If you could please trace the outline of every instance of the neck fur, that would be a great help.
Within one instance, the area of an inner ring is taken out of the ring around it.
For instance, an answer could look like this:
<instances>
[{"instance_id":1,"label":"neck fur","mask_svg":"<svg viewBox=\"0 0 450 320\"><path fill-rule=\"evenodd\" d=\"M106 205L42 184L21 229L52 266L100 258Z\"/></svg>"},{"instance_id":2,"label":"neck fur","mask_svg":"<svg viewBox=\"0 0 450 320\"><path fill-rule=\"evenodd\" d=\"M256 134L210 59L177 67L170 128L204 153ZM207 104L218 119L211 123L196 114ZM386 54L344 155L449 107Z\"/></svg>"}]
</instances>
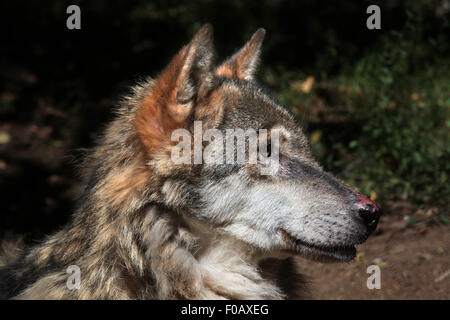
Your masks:
<instances>
[{"instance_id":1,"label":"neck fur","mask_svg":"<svg viewBox=\"0 0 450 320\"><path fill-rule=\"evenodd\" d=\"M219 235L204 224L186 214L182 216L178 213L167 211L156 206L151 206L146 209L145 218L140 219L133 224L127 223L128 227L122 226L121 245L125 253L122 257L132 268L135 280L130 283L140 283L139 277L151 272L153 289L152 298L165 299L177 298L186 299L281 299L286 298L274 281L264 278L259 265L261 255L258 251L252 250L246 245L239 241L223 235ZM140 298L147 298L148 290L145 285L132 295ZM139 234L130 235L133 231ZM140 239L139 241L130 239Z\"/></svg>"}]
</instances>

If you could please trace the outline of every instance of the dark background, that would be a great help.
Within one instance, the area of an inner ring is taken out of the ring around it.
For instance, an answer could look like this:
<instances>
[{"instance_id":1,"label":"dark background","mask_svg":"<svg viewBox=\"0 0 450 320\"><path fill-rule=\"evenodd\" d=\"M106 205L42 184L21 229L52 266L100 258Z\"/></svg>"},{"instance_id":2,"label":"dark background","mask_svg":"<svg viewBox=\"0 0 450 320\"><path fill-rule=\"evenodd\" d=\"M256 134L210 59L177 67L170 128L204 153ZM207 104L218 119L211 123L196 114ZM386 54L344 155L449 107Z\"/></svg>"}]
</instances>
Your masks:
<instances>
[{"instance_id":1,"label":"dark background","mask_svg":"<svg viewBox=\"0 0 450 320\"><path fill-rule=\"evenodd\" d=\"M110 1L91 1L3 1L0 7L0 185L2 203L0 214L0 235L15 234L25 235L27 241L36 240L53 231L67 221L80 190L76 167L83 149L91 147L95 137L112 117L112 112L121 94L126 93L128 87L146 75L156 76L202 24L210 22L214 27L217 64L231 54L248 40L258 27L267 29L258 80L294 113L310 137L313 150L324 167L382 204L385 209L385 224L399 222L414 234L424 234L449 225L448 200L450 196L448 181L450 169L449 129L450 83L449 61L450 1L426 0L414 1L288 1L274 0L252 1ZM81 7L81 30L68 30L66 9L72 3ZM381 9L381 30L368 30L366 8L377 3Z\"/></svg>"}]
</instances>

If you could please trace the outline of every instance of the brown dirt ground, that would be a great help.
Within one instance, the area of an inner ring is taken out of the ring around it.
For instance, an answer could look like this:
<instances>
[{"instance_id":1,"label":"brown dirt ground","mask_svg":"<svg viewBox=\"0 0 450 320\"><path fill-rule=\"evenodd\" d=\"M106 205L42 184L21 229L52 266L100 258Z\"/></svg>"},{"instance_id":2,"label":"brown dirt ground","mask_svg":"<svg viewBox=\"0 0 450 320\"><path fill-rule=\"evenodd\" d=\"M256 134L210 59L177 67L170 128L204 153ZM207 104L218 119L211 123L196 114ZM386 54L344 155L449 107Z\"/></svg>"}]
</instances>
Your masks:
<instances>
[{"instance_id":1,"label":"brown dirt ground","mask_svg":"<svg viewBox=\"0 0 450 320\"><path fill-rule=\"evenodd\" d=\"M301 260L301 271L310 278L311 284L310 294L312 299L450 299L450 225L434 225L429 228L420 230L412 227L406 227L402 216L387 216L383 217L376 233L365 244L358 246L358 254L355 260L349 263L337 264L327 264ZM367 267L372 264L380 265L381 275L381 288L369 290L366 283L370 274L366 273Z\"/></svg>"}]
</instances>

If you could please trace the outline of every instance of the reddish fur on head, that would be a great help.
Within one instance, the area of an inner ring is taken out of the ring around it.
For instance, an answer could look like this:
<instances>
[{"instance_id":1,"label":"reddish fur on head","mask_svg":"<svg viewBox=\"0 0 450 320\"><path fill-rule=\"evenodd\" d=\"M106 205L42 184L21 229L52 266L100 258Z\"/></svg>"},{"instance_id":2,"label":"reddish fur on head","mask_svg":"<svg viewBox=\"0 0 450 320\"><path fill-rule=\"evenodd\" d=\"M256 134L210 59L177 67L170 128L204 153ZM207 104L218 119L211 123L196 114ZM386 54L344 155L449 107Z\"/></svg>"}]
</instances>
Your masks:
<instances>
[{"instance_id":1,"label":"reddish fur on head","mask_svg":"<svg viewBox=\"0 0 450 320\"><path fill-rule=\"evenodd\" d=\"M208 94L212 86L213 75L212 70L212 29L211 25L204 25L196 34L190 43L184 47L180 51L156 80L146 97L142 101L137 112L135 123L139 136L147 151L154 151L159 149L170 140L170 136L173 130L185 127L192 113L194 105Z\"/></svg>"}]
</instances>

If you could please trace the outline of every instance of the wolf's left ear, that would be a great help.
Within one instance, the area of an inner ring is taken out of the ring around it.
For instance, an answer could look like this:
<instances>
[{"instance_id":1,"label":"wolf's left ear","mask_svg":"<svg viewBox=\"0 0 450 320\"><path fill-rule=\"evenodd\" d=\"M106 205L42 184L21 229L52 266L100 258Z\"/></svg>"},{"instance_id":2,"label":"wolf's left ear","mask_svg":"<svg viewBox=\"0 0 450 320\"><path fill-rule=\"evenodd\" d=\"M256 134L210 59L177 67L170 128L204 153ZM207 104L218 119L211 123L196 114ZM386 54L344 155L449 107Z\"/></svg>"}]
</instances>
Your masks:
<instances>
[{"instance_id":1,"label":"wolf's left ear","mask_svg":"<svg viewBox=\"0 0 450 320\"><path fill-rule=\"evenodd\" d=\"M178 54L183 56L183 51L187 51L184 55L183 62L177 65L177 61L173 61L176 67L180 68L176 83L176 99L179 104L185 104L196 98L200 98L207 94L212 85L213 77L213 42L212 37L213 29L211 25L206 24L197 32L191 42Z\"/></svg>"},{"instance_id":2,"label":"wolf's left ear","mask_svg":"<svg viewBox=\"0 0 450 320\"><path fill-rule=\"evenodd\" d=\"M222 64L216 71L216 75L220 77L236 78L244 80L253 80L259 60L260 50L265 35L265 31L263 28L259 28L254 34L250 40L236 53Z\"/></svg>"},{"instance_id":3,"label":"wolf's left ear","mask_svg":"<svg viewBox=\"0 0 450 320\"><path fill-rule=\"evenodd\" d=\"M174 129L186 127L195 107L201 99L205 98L212 89L214 79L213 56L212 26L208 24L200 28L189 43L181 49L152 85L147 95L141 102L136 117L136 126L141 139L145 146L150 150L154 150L163 145Z\"/></svg>"}]
</instances>

